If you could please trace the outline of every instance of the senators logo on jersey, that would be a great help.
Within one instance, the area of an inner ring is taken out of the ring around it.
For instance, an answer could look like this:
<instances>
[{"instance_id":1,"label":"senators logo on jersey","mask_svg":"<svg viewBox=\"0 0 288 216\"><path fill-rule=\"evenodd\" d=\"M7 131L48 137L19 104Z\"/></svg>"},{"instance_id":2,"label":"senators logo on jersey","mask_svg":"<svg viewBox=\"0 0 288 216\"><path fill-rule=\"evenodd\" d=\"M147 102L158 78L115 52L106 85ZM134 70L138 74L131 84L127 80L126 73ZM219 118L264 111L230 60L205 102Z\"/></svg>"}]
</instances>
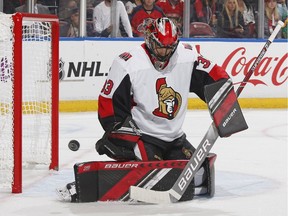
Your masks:
<instances>
[{"instance_id":1,"label":"senators logo on jersey","mask_svg":"<svg viewBox=\"0 0 288 216\"><path fill-rule=\"evenodd\" d=\"M182 103L182 99L180 94L173 89L172 87L168 87L165 78L161 78L156 81L156 92L158 95L158 102L159 106L153 112L153 114L159 117L166 118L170 120L174 118L177 114L180 108Z\"/></svg>"}]
</instances>

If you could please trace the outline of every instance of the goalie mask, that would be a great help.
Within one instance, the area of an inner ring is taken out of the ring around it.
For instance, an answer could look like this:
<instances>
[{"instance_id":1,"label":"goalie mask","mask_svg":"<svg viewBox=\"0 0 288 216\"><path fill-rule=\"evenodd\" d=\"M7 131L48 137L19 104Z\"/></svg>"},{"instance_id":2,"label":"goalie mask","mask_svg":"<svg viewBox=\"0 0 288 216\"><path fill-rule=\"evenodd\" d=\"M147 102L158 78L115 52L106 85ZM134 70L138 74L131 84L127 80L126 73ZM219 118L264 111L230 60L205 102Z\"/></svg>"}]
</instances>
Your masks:
<instances>
[{"instance_id":1,"label":"goalie mask","mask_svg":"<svg viewBox=\"0 0 288 216\"><path fill-rule=\"evenodd\" d=\"M145 28L145 41L146 45L150 52L152 56L152 62L157 70L161 70L167 65L168 61L173 54L176 49L179 42L178 35L178 29L172 21L166 17L162 17L152 21L148 22Z\"/></svg>"}]
</instances>

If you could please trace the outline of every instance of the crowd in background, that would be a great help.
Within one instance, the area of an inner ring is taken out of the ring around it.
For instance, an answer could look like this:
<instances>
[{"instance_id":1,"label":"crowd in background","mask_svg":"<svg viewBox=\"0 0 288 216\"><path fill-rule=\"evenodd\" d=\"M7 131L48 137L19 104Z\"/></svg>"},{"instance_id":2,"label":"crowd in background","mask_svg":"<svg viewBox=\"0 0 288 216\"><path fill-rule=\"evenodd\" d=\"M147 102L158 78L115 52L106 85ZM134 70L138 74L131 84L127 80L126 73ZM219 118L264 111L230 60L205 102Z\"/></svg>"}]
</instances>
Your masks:
<instances>
[{"instance_id":1,"label":"crowd in background","mask_svg":"<svg viewBox=\"0 0 288 216\"><path fill-rule=\"evenodd\" d=\"M117 37L143 37L143 25L153 19L160 17L166 16L173 20L179 29L180 36L184 30L183 20L186 5L184 0L91 0L86 0L86 35L90 37L110 37L113 35ZM244 0L190 0L190 7L188 11L190 16L189 37L208 37L231 38L258 38L257 22L259 21L259 8L258 1ZM80 37L79 32L80 0L34 0L35 6L34 13L50 13L59 15L60 25L60 37ZM278 20L287 21L288 15L287 0L263 0L264 20L264 38L268 38L277 24ZM4 13L27 12L27 0L4 0L4 5L3 9ZM287 26L277 36L277 38L287 38Z\"/></svg>"}]
</instances>

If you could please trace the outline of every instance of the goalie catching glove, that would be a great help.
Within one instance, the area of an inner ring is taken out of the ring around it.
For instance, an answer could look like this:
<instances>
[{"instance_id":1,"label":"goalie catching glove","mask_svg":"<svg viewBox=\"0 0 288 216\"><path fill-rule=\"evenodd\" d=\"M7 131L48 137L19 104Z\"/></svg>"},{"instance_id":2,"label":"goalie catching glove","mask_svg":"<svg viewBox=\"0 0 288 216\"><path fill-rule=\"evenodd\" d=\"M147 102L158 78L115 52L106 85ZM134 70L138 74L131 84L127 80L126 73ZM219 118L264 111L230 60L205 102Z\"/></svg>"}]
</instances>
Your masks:
<instances>
[{"instance_id":1,"label":"goalie catching glove","mask_svg":"<svg viewBox=\"0 0 288 216\"><path fill-rule=\"evenodd\" d=\"M106 131L101 139L97 141L95 147L97 151L100 155L106 154L109 157L115 160L120 161L138 160L134 152L134 148L139 140L141 135L141 131L131 117L132 116L128 116L123 122L118 122L114 124L112 128Z\"/></svg>"}]
</instances>

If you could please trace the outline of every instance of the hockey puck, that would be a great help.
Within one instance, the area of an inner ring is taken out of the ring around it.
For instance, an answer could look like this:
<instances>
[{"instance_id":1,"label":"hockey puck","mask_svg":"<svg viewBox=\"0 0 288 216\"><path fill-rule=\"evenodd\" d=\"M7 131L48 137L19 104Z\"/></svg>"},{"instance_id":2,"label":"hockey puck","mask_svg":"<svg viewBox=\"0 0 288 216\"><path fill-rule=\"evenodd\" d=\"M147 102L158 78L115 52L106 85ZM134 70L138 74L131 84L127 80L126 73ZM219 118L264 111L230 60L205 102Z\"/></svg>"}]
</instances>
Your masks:
<instances>
[{"instance_id":1,"label":"hockey puck","mask_svg":"<svg viewBox=\"0 0 288 216\"><path fill-rule=\"evenodd\" d=\"M78 151L78 150L80 147L80 143L76 140L71 140L68 145L69 149L73 151Z\"/></svg>"}]
</instances>

